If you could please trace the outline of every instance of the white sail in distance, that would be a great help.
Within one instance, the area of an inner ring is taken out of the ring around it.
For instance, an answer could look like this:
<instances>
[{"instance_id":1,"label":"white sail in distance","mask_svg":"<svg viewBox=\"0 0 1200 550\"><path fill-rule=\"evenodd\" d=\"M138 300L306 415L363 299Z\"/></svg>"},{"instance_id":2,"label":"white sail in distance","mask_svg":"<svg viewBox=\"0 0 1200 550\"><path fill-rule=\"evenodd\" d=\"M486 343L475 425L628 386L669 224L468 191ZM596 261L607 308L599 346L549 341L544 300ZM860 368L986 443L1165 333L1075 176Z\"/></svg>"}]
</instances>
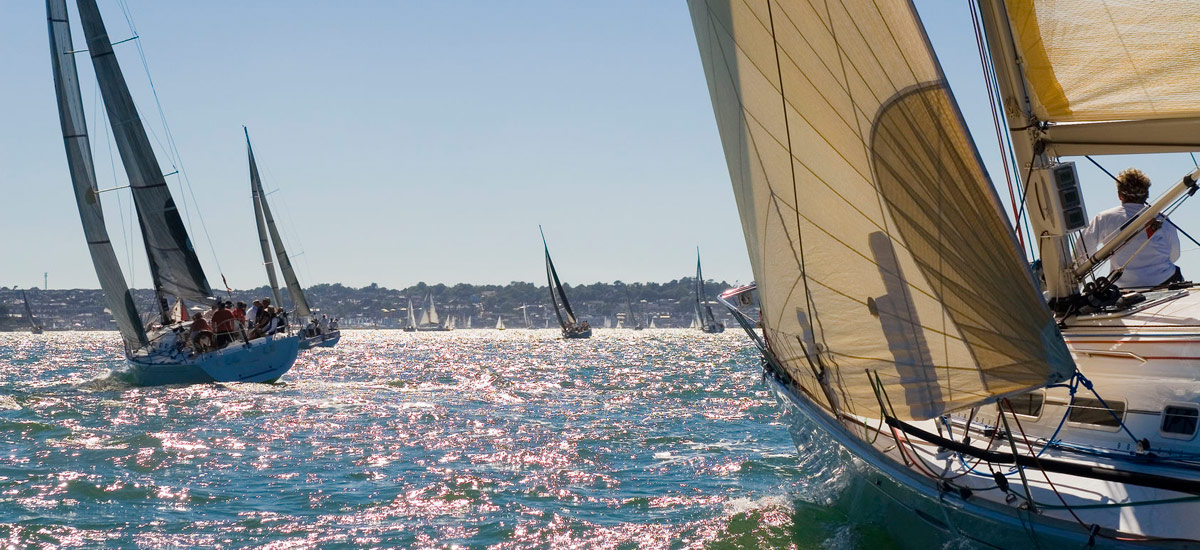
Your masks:
<instances>
[{"instance_id":1,"label":"white sail in distance","mask_svg":"<svg viewBox=\"0 0 1200 550\"><path fill-rule=\"evenodd\" d=\"M840 3L708 0L690 0L689 5L760 298L764 331L775 355L803 391L829 410L878 416L879 407L869 375L877 374L900 419L928 419L952 410L978 405L1068 378L1075 369L1062 337L1036 288L912 5L904 1L847 0Z\"/></svg>"}]
</instances>

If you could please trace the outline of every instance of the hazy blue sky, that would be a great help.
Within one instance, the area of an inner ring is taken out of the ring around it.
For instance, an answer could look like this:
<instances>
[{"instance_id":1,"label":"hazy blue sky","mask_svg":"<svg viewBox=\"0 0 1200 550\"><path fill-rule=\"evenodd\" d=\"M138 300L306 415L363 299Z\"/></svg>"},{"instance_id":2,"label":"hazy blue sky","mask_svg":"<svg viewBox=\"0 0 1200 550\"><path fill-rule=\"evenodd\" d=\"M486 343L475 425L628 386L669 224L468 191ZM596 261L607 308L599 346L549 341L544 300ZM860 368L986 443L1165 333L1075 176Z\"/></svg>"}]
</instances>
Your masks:
<instances>
[{"instance_id":1,"label":"hazy blue sky","mask_svg":"<svg viewBox=\"0 0 1200 550\"><path fill-rule=\"evenodd\" d=\"M703 249L706 277L747 282L752 277L686 4L682 1L340 2L175 2L127 1L196 199L174 190L191 211L192 237L215 288L223 272L235 289L264 283L254 230L241 125L249 126L256 151L273 207L284 219L303 283L334 282L402 287L419 281L490 283L544 280L537 224L543 224L560 273L567 282L668 280L692 274L696 245ZM54 101L43 4L13 1L0 7L0 51L5 52L0 91L4 114L0 142L0 182L7 198L0 224L0 285L40 286L46 270L53 288L97 286L75 211ZM1003 181L966 1L923 0L917 6L995 181ZM79 57L101 188L125 184L113 178L104 126L96 127L95 90L87 57ZM1114 171L1136 162L1149 172L1161 192L1193 165L1186 154L1154 158L1103 158ZM135 42L115 46L148 125L162 135ZM1092 214L1115 203L1109 180L1093 168L1080 164ZM113 40L132 36L118 3L100 1ZM123 191L104 194L111 232L116 242L124 242L116 200ZM135 285L149 282L143 254L120 247L117 255L133 259ZM1189 203L1175 221L1195 234L1200 228L1189 222ZM200 225L196 207L203 213L221 270ZM76 19L76 48L84 48Z\"/></svg>"}]
</instances>

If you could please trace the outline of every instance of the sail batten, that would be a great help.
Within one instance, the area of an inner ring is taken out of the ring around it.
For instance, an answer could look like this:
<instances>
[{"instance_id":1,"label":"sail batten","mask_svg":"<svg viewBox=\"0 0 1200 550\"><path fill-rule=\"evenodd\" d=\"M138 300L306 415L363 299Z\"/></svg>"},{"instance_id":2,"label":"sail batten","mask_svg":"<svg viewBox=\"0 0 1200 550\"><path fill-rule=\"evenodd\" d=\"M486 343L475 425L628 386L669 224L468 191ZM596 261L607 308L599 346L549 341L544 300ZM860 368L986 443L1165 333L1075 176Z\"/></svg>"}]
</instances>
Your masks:
<instances>
[{"instance_id":1,"label":"sail batten","mask_svg":"<svg viewBox=\"0 0 1200 550\"><path fill-rule=\"evenodd\" d=\"M96 191L96 179L81 94L65 0L46 0L52 65L62 133L77 206L93 264L107 303L127 348L137 348L147 344L147 337L109 237L105 223L102 206Z\"/></svg>"},{"instance_id":2,"label":"sail batten","mask_svg":"<svg viewBox=\"0 0 1200 550\"><path fill-rule=\"evenodd\" d=\"M855 0L817 6L809 2L691 0L689 4L758 289L767 339L794 380L831 410L878 415L873 388L864 372L877 371L901 418L926 418L1067 378L1074 366L1033 281L912 6L906 2ZM702 305L703 283L698 257L695 310L699 323L714 322Z\"/></svg>"},{"instance_id":3,"label":"sail batten","mask_svg":"<svg viewBox=\"0 0 1200 550\"><path fill-rule=\"evenodd\" d=\"M160 297L173 295L194 301L207 302L212 300L213 293L201 266L152 148L115 55L95 0L78 0L79 14L101 94L111 124L113 135L129 181L156 289Z\"/></svg>"}]
</instances>

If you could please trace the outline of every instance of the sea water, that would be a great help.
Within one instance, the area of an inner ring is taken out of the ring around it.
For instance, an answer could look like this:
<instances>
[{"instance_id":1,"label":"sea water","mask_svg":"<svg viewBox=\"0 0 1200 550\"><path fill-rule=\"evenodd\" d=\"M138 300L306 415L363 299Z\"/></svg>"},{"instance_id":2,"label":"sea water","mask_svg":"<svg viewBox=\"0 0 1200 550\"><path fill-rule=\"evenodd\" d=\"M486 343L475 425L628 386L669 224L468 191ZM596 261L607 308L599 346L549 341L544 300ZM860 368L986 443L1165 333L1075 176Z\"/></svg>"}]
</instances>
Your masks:
<instances>
[{"instance_id":1,"label":"sea water","mask_svg":"<svg viewBox=\"0 0 1200 550\"><path fill-rule=\"evenodd\" d=\"M846 469L799 434L798 451L787 420L761 380L757 354L737 330L714 336L687 330L598 330L591 340L562 340L553 330L486 330L427 333L347 330L337 348L307 351L277 384L220 384L143 388L130 385L117 333L90 332L0 333L0 541L11 547L70 547L74 546L332 548L843 548L892 546L891 540L867 523L851 521L835 504Z\"/></svg>"}]
</instances>

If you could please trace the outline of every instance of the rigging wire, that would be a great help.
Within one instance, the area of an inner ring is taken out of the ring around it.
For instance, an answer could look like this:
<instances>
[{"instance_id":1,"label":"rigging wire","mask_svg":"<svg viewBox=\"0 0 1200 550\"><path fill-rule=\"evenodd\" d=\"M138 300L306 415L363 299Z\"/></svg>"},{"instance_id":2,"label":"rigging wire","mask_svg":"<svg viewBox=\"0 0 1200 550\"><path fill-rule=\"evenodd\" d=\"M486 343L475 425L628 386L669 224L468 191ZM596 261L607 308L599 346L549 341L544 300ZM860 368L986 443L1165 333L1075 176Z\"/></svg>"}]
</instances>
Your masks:
<instances>
[{"instance_id":1,"label":"rigging wire","mask_svg":"<svg viewBox=\"0 0 1200 550\"><path fill-rule=\"evenodd\" d=\"M1004 140L997 108L997 99L993 89L997 88L994 75L989 69L988 59L982 27L980 23L977 5L973 4L969 8L975 32L977 48L979 55L990 107L1000 155L1014 216L1013 225L1023 252L1026 248L1025 237L1020 227L1020 217L1011 175L1005 153Z\"/></svg>"},{"instance_id":2,"label":"rigging wire","mask_svg":"<svg viewBox=\"0 0 1200 550\"><path fill-rule=\"evenodd\" d=\"M136 48L150 88L164 133L166 140L167 147L160 146L168 156L169 161L179 177L177 181L182 182L181 188L186 188L187 194L183 198L190 196L192 205L196 208L202 229L219 273L223 271L203 215L199 210L199 206L195 196L194 190L186 171L171 131L155 85L153 81L146 56L140 40L140 35L133 20L131 12L125 0L118 0L118 4L133 36L132 41ZM185 201L184 212L190 230L191 224L190 211Z\"/></svg>"}]
</instances>

